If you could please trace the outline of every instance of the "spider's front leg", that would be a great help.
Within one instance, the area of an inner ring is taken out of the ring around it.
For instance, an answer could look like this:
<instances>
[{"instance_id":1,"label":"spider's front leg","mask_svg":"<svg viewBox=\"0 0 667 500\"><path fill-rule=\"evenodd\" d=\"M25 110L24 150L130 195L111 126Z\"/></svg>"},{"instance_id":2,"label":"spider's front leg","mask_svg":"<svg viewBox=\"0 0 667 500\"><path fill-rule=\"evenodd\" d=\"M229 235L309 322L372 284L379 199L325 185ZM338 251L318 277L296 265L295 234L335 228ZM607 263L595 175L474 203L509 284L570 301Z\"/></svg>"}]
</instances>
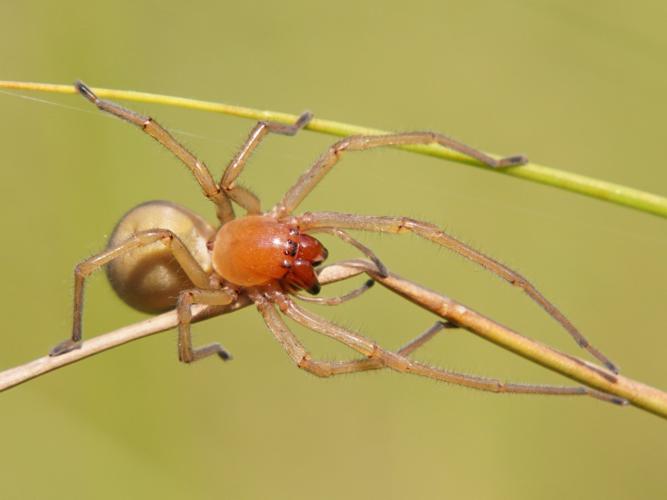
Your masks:
<instances>
[{"instance_id":1,"label":"spider's front leg","mask_svg":"<svg viewBox=\"0 0 667 500\"><path fill-rule=\"evenodd\" d=\"M305 231L315 231L321 228L339 228L393 234L412 233L427 240L447 248L493 273L521 290L540 306L566 330L579 346L586 350L614 373L618 373L618 367L599 350L591 344L566 316L529 281L519 273L441 230L438 226L425 222L405 217L383 216L372 216L331 212L313 212L295 218L301 228Z\"/></svg>"},{"instance_id":2,"label":"spider's front leg","mask_svg":"<svg viewBox=\"0 0 667 500\"><path fill-rule=\"evenodd\" d=\"M464 154L491 168L503 168L523 165L529 161L524 155L515 155L497 159L483 152L440 133L428 132L412 132L378 135L360 135L347 137L335 143L300 177L292 188L285 194L280 202L273 208L273 212L281 218L292 213L295 209L310 193L315 187L340 160L343 154L348 151L360 151L382 147L393 146L423 145L438 144L444 147Z\"/></svg>"}]
</instances>

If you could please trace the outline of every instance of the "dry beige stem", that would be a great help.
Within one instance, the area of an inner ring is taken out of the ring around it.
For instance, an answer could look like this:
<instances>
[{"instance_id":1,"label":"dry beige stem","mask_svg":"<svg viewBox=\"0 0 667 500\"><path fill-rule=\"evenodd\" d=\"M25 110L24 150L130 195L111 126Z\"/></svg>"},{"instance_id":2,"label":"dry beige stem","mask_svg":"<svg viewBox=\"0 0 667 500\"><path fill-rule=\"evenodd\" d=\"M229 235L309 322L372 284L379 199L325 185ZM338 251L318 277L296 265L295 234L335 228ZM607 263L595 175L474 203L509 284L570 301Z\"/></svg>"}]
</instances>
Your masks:
<instances>
[{"instance_id":1,"label":"dry beige stem","mask_svg":"<svg viewBox=\"0 0 667 500\"><path fill-rule=\"evenodd\" d=\"M667 394L659 390L628 378L614 374L599 366L564 353L521 335L453 300L394 274L383 277L377 274L372 263L360 259L341 262L323 268L319 275L322 285L346 279L362 273L370 274L375 280L421 307L499 346L593 389L622 398L637 407L667 418ZM48 372L117 346L173 328L177 325L177 314L173 311L116 330L85 341L80 349L55 357L46 356L16 367L0 372L0 392ZM200 320L231 312L246 306L251 302L247 300L236 303L233 307L221 307L201 306L194 309L195 319Z\"/></svg>"}]
</instances>

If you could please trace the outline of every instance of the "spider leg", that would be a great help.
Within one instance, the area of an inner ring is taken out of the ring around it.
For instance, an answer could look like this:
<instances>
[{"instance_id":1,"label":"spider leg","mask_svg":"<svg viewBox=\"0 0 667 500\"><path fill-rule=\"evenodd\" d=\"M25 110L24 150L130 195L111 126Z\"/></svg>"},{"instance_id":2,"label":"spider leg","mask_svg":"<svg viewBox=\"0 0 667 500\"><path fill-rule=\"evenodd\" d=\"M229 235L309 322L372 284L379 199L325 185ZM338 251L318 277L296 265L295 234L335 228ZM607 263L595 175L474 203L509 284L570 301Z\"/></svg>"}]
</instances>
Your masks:
<instances>
[{"instance_id":1,"label":"spider leg","mask_svg":"<svg viewBox=\"0 0 667 500\"><path fill-rule=\"evenodd\" d=\"M102 110L137 126L171 152L187 166L201 187L205 195L216 205L218 218L222 223L234 218L234 213L229 199L216 184L207 166L197 158L181 144L165 129L150 117L142 115L109 101L99 99L87 85L77 80L75 86L79 93Z\"/></svg>"},{"instance_id":2,"label":"spider leg","mask_svg":"<svg viewBox=\"0 0 667 500\"><path fill-rule=\"evenodd\" d=\"M524 291L532 300L538 304L551 316L562 325L578 344L612 371L618 374L618 368L585 338L566 316L538 291L536 287L520 274L481 252L476 250L443 231L436 225L404 217L372 216L326 212L306 213L298 218L300 227L304 230L316 229L320 227L339 227L358 230L397 234L411 232L425 239L445 247L472 261L490 271L508 282Z\"/></svg>"},{"instance_id":3,"label":"spider leg","mask_svg":"<svg viewBox=\"0 0 667 500\"><path fill-rule=\"evenodd\" d=\"M316 297L306 296L295 293L292 294L294 297L302 301L322 305L335 306L358 297L374 286L376 280L369 279L361 286L341 296L329 297Z\"/></svg>"},{"instance_id":4,"label":"spider leg","mask_svg":"<svg viewBox=\"0 0 667 500\"><path fill-rule=\"evenodd\" d=\"M354 238L346 232L334 227L318 227L315 231L329 233L336 236L345 242L353 246L359 250L375 264L378 272L381 276L386 277L388 273L387 268L375 254L372 250Z\"/></svg>"},{"instance_id":5,"label":"spider leg","mask_svg":"<svg viewBox=\"0 0 667 500\"><path fill-rule=\"evenodd\" d=\"M298 367L320 377L324 377L380 369L386 367L379 358L365 358L346 361L321 361L311 359L310 355L296 336L287 326L273 304L264 298L255 296L254 300L268 327L292 360ZM454 328L455 326L450 323L439 322L401 348L398 353L402 355L407 355L423 345L444 328Z\"/></svg>"},{"instance_id":6,"label":"spider leg","mask_svg":"<svg viewBox=\"0 0 667 500\"><path fill-rule=\"evenodd\" d=\"M496 379L461 373L437 368L420 362L414 361L402 355L385 350L372 341L354 332L322 318L309 311L304 310L287 297L288 306L285 314L298 323L310 329L323 334L342 343L372 359L377 359L382 365L402 373L410 373L483 391L498 393L509 393L532 394L566 396L589 396L605 401L617 404L625 404L625 400L582 386L576 387L510 383Z\"/></svg>"},{"instance_id":7,"label":"spider leg","mask_svg":"<svg viewBox=\"0 0 667 500\"><path fill-rule=\"evenodd\" d=\"M247 139L239 151L227 166L221 179L219 187L231 199L247 210L248 214L261 214L260 201L250 190L236 184L236 180L240 175L250 156L268 133L274 133L292 136L305 127L312 120L313 116L311 112L303 112L294 124L290 125L267 121L260 121L252 128Z\"/></svg>"},{"instance_id":8,"label":"spider leg","mask_svg":"<svg viewBox=\"0 0 667 500\"><path fill-rule=\"evenodd\" d=\"M179 296L177 306L178 322L178 348L179 360L186 363L194 362L211 355L216 354L224 361L231 360L231 355L218 343L214 343L198 348L193 348L192 344L191 327L192 314L191 311L191 306L195 304L216 305L226 305L234 302L237 298L236 293L225 289L215 290L192 289L181 292Z\"/></svg>"},{"instance_id":9,"label":"spider leg","mask_svg":"<svg viewBox=\"0 0 667 500\"><path fill-rule=\"evenodd\" d=\"M367 135L349 136L335 143L298 179L296 183L284 196L274 209L274 213L283 216L291 214L294 210L341 158L343 151L357 151L387 146L420 145L439 144L447 148L464 154L491 168L501 168L522 165L529 161L524 156L518 155L497 159L481 151L439 133L433 132L408 132L401 133L371 136Z\"/></svg>"},{"instance_id":10,"label":"spider leg","mask_svg":"<svg viewBox=\"0 0 667 500\"><path fill-rule=\"evenodd\" d=\"M196 285L204 288L208 287L208 276L178 237L172 231L164 229L154 229L137 233L120 244L104 251L79 263L75 268L74 275L74 290L73 323L71 338L60 343L50 351L50 356L57 356L79 348L82 338L82 327L83 299L85 280L92 272L115 259L125 255L138 248L161 241L170 250L178 263L191 281Z\"/></svg>"},{"instance_id":11,"label":"spider leg","mask_svg":"<svg viewBox=\"0 0 667 500\"><path fill-rule=\"evenodd\" d=\"M382 368L383 366L380 360L367 358L345 362L330 362L313 360L302 344L294 334L287 326L276 310L274 305L266 299L255 300L258 308L270 330L295 364L300 368L320 377L327 377L340 374L357 372Z\"/></svg>"},{"instance_id":12,"label":"spider leg","mask_svg":"<svg viewBox=\"0 0 667 500\"><path fill-rule=\"evenodd\" d=\"M445 329L456 329L460 327L452 322L437 320L434 325L412 340L399 349L397 353L403 356L408 356L433 338L441 331Z\"/></svg>"}]
</instances>

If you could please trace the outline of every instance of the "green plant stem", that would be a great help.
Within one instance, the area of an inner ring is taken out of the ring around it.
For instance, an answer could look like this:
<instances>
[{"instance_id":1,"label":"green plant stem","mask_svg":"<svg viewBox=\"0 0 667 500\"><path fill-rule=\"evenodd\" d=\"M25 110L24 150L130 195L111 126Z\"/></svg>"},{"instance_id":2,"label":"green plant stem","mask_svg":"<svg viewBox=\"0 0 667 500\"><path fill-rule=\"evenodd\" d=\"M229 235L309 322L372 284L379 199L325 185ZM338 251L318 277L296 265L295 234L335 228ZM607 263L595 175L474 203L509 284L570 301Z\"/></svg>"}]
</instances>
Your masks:
<instances>
[{"instance_id":1,"label":"green plant stem","mask_svg":"<svg viewBox=\"0 0 667 500\"><path fill-rule=\"evenodd\" d=\"M484 169L488 171L511 176L547 185L667 218L667 198L621 185L567 172L535 163L531 163L518 167L499 169L492 169L466 156L436 145L426 146L405 146L400 149L466 164ZM219 113L258 120L270 120L285 123L293 123L297 119L297 115L186 98L140 92L98 88L92 90L99 96L105 98L155 103ZM388 133L383 130L316 118L307 126L308 130L335 136L344 136L364 134L376 135ZM0 81L0 88L69 94L76 94L74 85L64 85L24 82Z\"/></svg>"}]
</instances>

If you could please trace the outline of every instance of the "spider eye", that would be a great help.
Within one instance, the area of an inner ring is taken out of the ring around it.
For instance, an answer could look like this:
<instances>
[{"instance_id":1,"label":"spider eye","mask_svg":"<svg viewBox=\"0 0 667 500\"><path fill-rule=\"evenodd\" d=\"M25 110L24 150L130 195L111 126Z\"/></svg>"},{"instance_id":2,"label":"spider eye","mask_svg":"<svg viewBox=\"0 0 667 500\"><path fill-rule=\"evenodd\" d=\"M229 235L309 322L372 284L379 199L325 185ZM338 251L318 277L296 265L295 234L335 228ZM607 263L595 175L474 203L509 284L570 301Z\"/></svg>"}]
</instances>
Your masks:
<instances>
[{"instance_id":1,"label":"spider eye","mask_svg":"<svg viewBox=\"0 0 667 500\"><path fill-rule=\"evenodd\" d=\"M297 253L299 249L299 244L290 238L287 242L287 247L284 251L285 255L291 256L292 257L296 257Z\"/></svg>"}]
</instances>

